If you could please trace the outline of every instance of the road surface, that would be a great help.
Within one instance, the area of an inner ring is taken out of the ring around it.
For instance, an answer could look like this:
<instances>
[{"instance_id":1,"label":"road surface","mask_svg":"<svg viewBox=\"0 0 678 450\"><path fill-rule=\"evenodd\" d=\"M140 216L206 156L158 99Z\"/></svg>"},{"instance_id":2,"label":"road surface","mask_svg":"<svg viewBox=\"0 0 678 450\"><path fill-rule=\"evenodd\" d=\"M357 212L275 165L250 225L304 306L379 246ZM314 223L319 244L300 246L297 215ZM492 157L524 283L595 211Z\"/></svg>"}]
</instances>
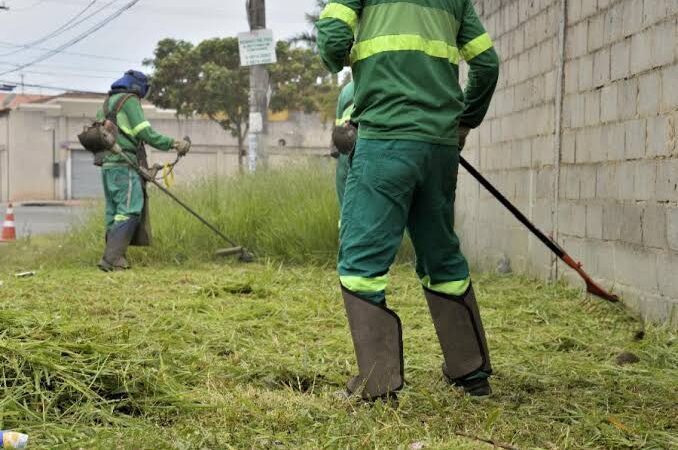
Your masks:
<instances>
[{"instance_id":1,"label":"road surface","mask_svg":"<svg viewBox=\"0 0 678 450\"><path fill-rule=\"evenodd\" d=\"M20 205L14 207L16 232L18 237L24 237L62 232L67 231L69 227L80 222L90 210L86 207L81 206L49 205L35 206ZM0 225L4 219L7 208L7 204L0 204Z\"/></svg>"}]
</instances>

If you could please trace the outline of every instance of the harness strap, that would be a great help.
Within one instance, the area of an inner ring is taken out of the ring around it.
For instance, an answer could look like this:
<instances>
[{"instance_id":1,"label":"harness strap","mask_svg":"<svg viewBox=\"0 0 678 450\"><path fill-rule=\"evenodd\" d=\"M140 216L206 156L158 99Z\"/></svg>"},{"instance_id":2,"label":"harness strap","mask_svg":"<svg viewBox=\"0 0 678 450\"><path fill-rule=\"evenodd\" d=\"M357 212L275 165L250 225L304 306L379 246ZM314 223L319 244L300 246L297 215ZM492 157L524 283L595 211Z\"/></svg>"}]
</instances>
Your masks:
<instances>
[{"instance_id":1,"label":"harness strap","mask_svg":"<svg viewBox=\"0 0 678 450\"><path fill-rule=\"evenodd\" d=\"M112 111L110 110L109 105L111 97L110 95L106 97L103 108L103 111L106 118L111 121L117 125L117 115L122 109L126 101L135 95L133 94L127 94L119 98L115 104Z\"/></svg>"}]
</instances>

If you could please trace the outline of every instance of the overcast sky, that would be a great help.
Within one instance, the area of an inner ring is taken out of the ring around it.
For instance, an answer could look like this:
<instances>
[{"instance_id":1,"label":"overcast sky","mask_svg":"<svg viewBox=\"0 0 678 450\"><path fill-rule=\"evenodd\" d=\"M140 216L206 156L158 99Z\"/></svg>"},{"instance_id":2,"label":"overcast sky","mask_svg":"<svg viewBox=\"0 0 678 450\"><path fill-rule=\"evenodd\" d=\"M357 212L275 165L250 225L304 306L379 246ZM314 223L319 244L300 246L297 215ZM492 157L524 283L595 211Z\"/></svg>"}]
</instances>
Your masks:
<instances>
[{"instance_id":1,"label":"overcast sky","mask_svg":"<svg viewBox=\"0 0 678 450\"><path fill-rule=\"evenodd\" d=\"M80 42L42 62L17 72L0 75L0 83L8 81L19 82L23 73L25 83L105 92L112 82L130 68L141 69L141 60L151 56L157 42L166 37L185 39L196 43L204 39L221 36L233 36L248 29L245 11L245 0L141 0L136 5ZM10 10L0 10L0 73L8 71L48 53L85 32L131 0L0 0L0 6L6 5ZM267 26L273 30L276 39L285 39L301 31L310 30L303 14L313 11L316 0L267 0ZM92 17L67 32L48 38L66 24L79 21L92 14ZM49 92L39 89L26 87L26 92ZM102 56L106 60L87 57L81 54ZM15 47L30 44L31 48Z\"/></svg>"}]
</instances>

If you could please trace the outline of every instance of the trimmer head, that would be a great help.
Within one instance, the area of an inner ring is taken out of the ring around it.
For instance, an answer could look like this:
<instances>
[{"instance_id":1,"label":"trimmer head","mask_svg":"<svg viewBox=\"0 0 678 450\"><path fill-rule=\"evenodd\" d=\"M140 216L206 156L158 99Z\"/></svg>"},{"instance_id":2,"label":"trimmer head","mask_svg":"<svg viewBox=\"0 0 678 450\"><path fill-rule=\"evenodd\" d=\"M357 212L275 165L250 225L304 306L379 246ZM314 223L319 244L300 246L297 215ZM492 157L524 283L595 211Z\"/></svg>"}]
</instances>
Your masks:
<instances>
[{"instance_id":1,"label":"trimmer head","mask_svg":"<svg viewBox=\"0 0 678 450\"><path fill-rule=\"evenodd\" d=\"M245 263L249 263L254 262L255 258L254 254L248 251L247 249L243 248L239 258L239 261Z\"/></svg>"},{"instance_id":2,"label":"trimmer head","mask_svg":"<svg viewBox=\"0 0 678 450\"><path fill-rule=\"evenodd\" d=\"M235 247L220 249L215 252L215 255L219 257L226 257L230 256L239 255L239 261L241 262L248 263L253 262L255 258L253 254L243 247L238 246Z\"/></svg>"}]
</instances>

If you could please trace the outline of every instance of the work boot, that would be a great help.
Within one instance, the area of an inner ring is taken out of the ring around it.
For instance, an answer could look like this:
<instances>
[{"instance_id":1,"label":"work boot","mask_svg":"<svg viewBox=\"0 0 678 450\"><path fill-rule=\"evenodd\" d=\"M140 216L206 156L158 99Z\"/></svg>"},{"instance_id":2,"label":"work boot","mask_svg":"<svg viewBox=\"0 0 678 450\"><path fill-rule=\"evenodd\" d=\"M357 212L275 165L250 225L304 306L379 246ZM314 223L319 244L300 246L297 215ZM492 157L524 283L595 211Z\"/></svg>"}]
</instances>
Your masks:
<instances>
[{"instance_id":1,"label":"work boot","mask_svg":"<svg viewBox=\"0 0 678 450\"><path fill-rule=\"evenodd\" d=\"M110 264L103 258L99 261L97 265L101 270L105 272L109 272L123 270L127 270L131 268L131 266L128 262L125 256L121 257L112 264Z\"/></svg>"},{"instance_id":2,"label":"work boot","mask_svg":"<svg viewBox=\"0 0 678 450\"><path fill-rule=\"evenodd\" d=\"M492 392L490 384L487 377L472 379L467 381L463 380L453 382L448 379L448 381L455 386L461 387L464 391L466 395L473 397L485 397L490 396Z\"/></svg>"},{"instance_id":3,"label":"work boot","mask_svg":"<svg viewBox=\"0 0 678 450\"><path fill-rule=\"evenodd\" d=\"M485 396L491 393L490 385L487 379L492 371L485 335L473 289L472 284L462 296L455 296L439 293L424 287L424 291L444 357L443 374L449 383L463 388L466 393L471 396Z\"/></svg>"},{"instance_id":4,"label":"work boot","mask_svg":"<svg viewBox=\"0 0 678 450\"><path fill-rule=\"evenodd\" d=\"M385 302L377 305L342 287L342 292L358 365L359 373L348 381L346 388L348 396L357 396L363 400L370 402L381 399L395 402L397 398L396 392L401 389L404 383L404 371L401 322L396 313L386 307Z\"/></svg>"},{"instance_id":5,"label":"work boot","mask_svg":"<svg viewBox=\"0 0 678 450\"><path fill-rule=\"evenodd\" d=\"M129 269L130 267L125 255L128 247L133 237L139 222L139 217L133 216L127 220L117 224L106 233L106 248L103 256L98 265L101 270L106 272Z\"/></svg>"}]
</instances>

